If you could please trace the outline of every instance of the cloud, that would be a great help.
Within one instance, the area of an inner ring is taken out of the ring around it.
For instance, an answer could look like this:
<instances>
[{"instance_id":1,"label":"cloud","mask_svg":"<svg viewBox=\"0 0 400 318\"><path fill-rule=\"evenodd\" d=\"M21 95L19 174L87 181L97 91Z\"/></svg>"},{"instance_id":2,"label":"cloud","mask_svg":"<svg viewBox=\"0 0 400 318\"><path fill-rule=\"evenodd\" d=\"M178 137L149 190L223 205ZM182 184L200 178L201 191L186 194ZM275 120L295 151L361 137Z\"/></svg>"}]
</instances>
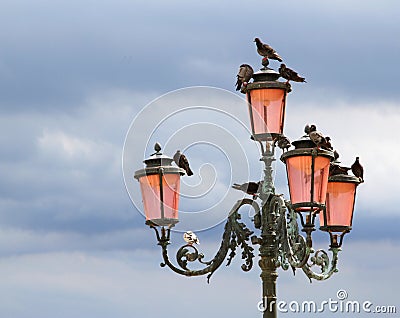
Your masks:
<instances>
[{"instance_id":1,"label":"cloud","mask_svg":"<svg viewBox=\"0 0 400 318\"><path fill-rule=\"evenodd\" d=\"M387 274L398 261L398 215L395 191L400 172L397 167L396 128L399 124L397 77L399 51L397 14L399 5L398 1L361 1L328 3L317 1L242 4L229 1L214 2L154 1L140 3L118 0L112 3L87 1L1 1L0 100L0 268L2 275L0 316L20 318L31 317L124 317L154 315L165 312L174 317L192 316L259 315L256 306L261 293L259 272L241 273L239 259L228 269L222 268L214 275L211 287L204 278L192 279L182 278L158 266L161 258L153 232L144 225L144 218L140 213L140 195L135 179L130 185L139 196L138 208L132 205L126 192L121 169L121 159L125 135L131 122L143 107L155 98L171 90L194 85L208 85L233 90L238 66L246 62L259 69L260 61L252 41L256 35L273 46L284 58L286 64L307 78L307 85L293 84L293 91L288 97L285 132L292 140L302 135L304 124L314 122L322 132L331 136L344 164L349 166L358 154L365 168L365 183L359 186L353 230L346 237L339 265L340 272L327 282L309 285L301 271L294 277L280 271L278 297L285 300L301 299L308 296L322 300L333 297L339 288L346 288L352 298L369 299L380 305L397 303L393 289L400 282ZM249 140L247 111L233 96L213 100L245 125L222 113L198 110L172 116L156 130L152 117L171 115L171 109L162 104L146 115L131 141L135 146L127 162L129 175L143 166L141 161L150 154L155 140L161 141L167 154L172 154L178 146L211 140L218 147L192 146L186 150L198 177L184 180L183 189L187 195L202 196L197 199L181 199L181 231L194 225L204 229L223 220L233 204L242 194L230 188L231 183L258 179L263 170L257 145ZM223 224L201 232L202 250L212 256L219 244ZM284 166L279 160L275 163L277 192L288 196ZM205 196L206 178L215 180L214 191ZM315 241L325 247L327 239L323 232ZM173 244L181 243L181 233L173 233ZM185 99L171 99L177 108L185 104ZM206 94L200 100L203 106L214 96ZM214 206L212 212L188 215L195 210L207 211ZM244 222L250 223L246 210Z\"/></svg>"},{"instance_id":2,"label":"cloud","mask_svg":"<svg viewBox=\"0 0 400 318\"><path fill-rule=\"evenodd\" d=\"M112 98L103 95L103 104L94 99L90 101L78 111L71 113L42 114L38 113L29 114L11 113L4 115L1 120L8 133L1 138L2 165L0 169L3 177L2 187L1 208L2 224L20 227L31 227L42 229L68 228L68 226L82 228L83 223L89 232L93 226L105 227L107 223L113 228L116 218L123 218L116 223L122 223L131 218L129 202L123 185L121 169L121 157L123 141L133 108L130 104L133 100L139 101L142 97L119 93L118 97ZM97 222L103 217L103 226ZM94 220L89 222L95 216Z\"/></svg>"},{"instance_id":3,"label":"cloud","mask_svg":"<svg viewBox=\"0 0 400 318\"><path fill-rule=\"evenodd\" d=\"M159 268L160 253L155 247L153 251L94 253L71 252L67 253L50 253L2 258L0 263L3 279L0 289L2 304L0 311L1 316L12 316L18 318L35 316L86 317L108 317L112 314L121 317L130 317L134 313L149 313L149 306L152 314L166 313L182 318L188 311L195 318L207 315L239 314L243 316L250 313L258 315L257 304L261 299L261 283L257 266L249 273L242 272L237 261L227 268L223 266L215 273L210 283L206 283L205 277L189 278L178 276L167 268ZM305 276L299 271L295 277L291 272L279 270L278 285L278 300L288 302L295 301L312 300L318 303L336 298L336 292L341 289L347 290L350 300L364 301L369 300L375 305L398 305L395 293L386 293L399 283L398 278L387 276L385 269L396 263L399 254L397 245L379 241L371 244L346 244L339 260L339 272L326 282L310 284ZM376 257L372 258L365 251L371 249L376 251ZM390 263L380 261L388 255L392 256ZM375 286L385 286L378 294ZM192 310L200 305L205 308L201 310ZM155 299L154 288L158 295ZM323 314L329 317L329 311ZM366 313L359 317L367 317ZM59 308L65 308L62 313Z\"/></svg>"},{"instance_id":4,"label":"cloud","mask_svg":"<svg viewBox=\"0 0 400 318\"><path fill-rule=\"evenodd\" d=\"M398 33L399 27L394 16L399 3L393 1L382 4L377 8L375 3L368 1L358 1L350 5L342 1L329 5L314 1L309 1L300 4L295 1L286 1L285 20L289 22L282 23L280 4L257 4L259 11L255 11L252 6L223 2L216 4L209 1L197 4L179 1L141 3L140 7L128 1L116 1L112 5L105 2L94 5L89 1L84 5L76 1L51 3L44 1L32 3L28 1L3 1L0 16L5 27L0 33L4 49L0 56L1 73L0 78L0 103L2 111L21 111L27 108L43 109L51 111L78 107L88 96L110 89L131 89L164 92L186 86L197 85L209 85L233 89L237 68L242 62L247 62L258 68L260 61L252 42L256 35L277 49L289 66L304 74L312 86L330 90L351 97L364 95L366 99L390 98L394 100L399 97L395 85L396 58L400 50L398 43L392 40ZM270 11L268 32L257 26L265 18L265 10ZM296 20L296 30L291 22ZM248 22L249 16L255 23ZM223 10L225 15L218 14Z\"/></svg>"}]
</instances>

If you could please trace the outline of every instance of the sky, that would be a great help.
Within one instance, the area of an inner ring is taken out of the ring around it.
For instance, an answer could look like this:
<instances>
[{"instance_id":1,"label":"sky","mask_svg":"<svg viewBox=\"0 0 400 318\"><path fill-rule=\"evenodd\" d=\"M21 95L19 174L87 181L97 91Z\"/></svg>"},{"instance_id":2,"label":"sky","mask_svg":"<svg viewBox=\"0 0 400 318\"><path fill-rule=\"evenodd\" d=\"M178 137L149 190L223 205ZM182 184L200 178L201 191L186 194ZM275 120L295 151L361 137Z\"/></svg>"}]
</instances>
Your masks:
<instances>
[{"instance_id":1,"label":"sky","mask_svg":"<svg viewBox=\"0 0 400 318\"><path fill-rule=\"evenodd\" d=\"M350 301L371 302L374 306L400 306L395 289L400 283L395 266L400 260L399 210L397 206L397 181L400 177L399 159L400 91L397 84L400 25L398 21L399 1L264 1L186 1L2 0L0 8L0 316L18 318L37 317L84 318L172 316L178 318L212 316L262 316L256 306L261 299L260 271L256 264L250 273L241 272L239 258L228 267L221 266L207 285L206 277L186 278L159 266L162 257L153 231L145 226L138 183L133 178L133 172L143 167L142 161L152 153L154 143L159 140L166 155L172 156L177 149L185 150L195 174L192 178L182 177L180 222L171 236L170 259L183 243L182 230L194 230L200 238L200 249L210 260L219 247L226 215L242 194L230 188L232 183L260 179L263 173L258 145L249 139L249 121L244 95L236 92L234 86L239 65L246 62L256 69L262 67L252 39L258 37L275 48L287 65L306 77L307 83L293 83L287 102L284 133L292 140L301 137L305 124L315 123L320 131L330 136L343 164L349 166L358 155L365 169L365 182L358 188L352 232L346 235L339 259L339 272L327 281L310 283L304 273L278 270L278 300L320 302L336 299L338 290L345 290ZM284 166L277 151L274 174L277 192L288 196ZM280 317L338 317L338 313L289 313L280 312ZM328 249L328 239L324 233L316 233L316 247ZM352 315L362 317L397 315L360 312ZM243 210L243 222L251 226L250 214ZM272 60L270 67L277 69L280 65Z\"/></svg>"}]
</instances>

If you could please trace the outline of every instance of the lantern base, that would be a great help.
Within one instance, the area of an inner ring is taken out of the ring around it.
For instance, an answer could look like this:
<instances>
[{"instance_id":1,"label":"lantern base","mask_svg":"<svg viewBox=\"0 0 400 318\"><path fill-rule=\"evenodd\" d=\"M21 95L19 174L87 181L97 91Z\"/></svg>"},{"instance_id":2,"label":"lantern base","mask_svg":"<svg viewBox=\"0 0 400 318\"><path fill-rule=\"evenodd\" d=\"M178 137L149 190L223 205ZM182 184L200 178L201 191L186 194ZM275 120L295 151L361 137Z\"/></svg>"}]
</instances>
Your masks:
<instances>
[{"instance_id":1,"label":"lantern base","mask_svg":"<svg viewBox=\"0 0 400 318\"><path fill-rule=\"evenodd\" d=\"M330 246L332 248L339 248L342 246L343 240L345 234L350 232L351 228L351 226L338 226L332 225L330 226L321 226L320 229L321 231L325 231L329 233L331 243ZM339 234L334 234L336 233L341 233Z\"/></svg>"},{"instance_id":2,"label":"lantern base","mask_svg":"<svg viewBox=\"0 0 400 318\"><path fill-rule=\"evenodd\" d=\"M352 228L351 226L333 225L330 225L326 226L321 226L320 229L322 231L328 232L332 232L343 233L343 232L348 233Z\"/></svg>"},{"instance_id":3,"label":"lantern base","mask_svg":"<svg viewBox=\"0 0 400 318\"><path fill-rule=\"evenodd\" d=\"M264 133L262 134L253 134L252 136L255 141L271 141L275 140L283 135L280 133Z\"/></svg>"},{"instance_id":4,"label":"lantern base","mask_svg":"<svg viewBox=\"0 0 400 318\"><path fill-rule=\"evenodd\" d=\"M167 227L171 228L176 225L179 221L178 219L170 218L159 218L161 219L156 219L146 220L145 224L151 226L158 226Z\"/></svg>"},{"instance_id":5,"label":"lantern base","mask_svg":"<svg viewBox=\"0 0 400 318\"><path fill-rule=\"evenodd\" d=\"M308 213L311 211L314 213L318 213L322 210L325 209L325 204L323 204L315 202L300 202L296 203L292 203L291 206L296 212L301 212Z\"/></svg>"}]
</instances>

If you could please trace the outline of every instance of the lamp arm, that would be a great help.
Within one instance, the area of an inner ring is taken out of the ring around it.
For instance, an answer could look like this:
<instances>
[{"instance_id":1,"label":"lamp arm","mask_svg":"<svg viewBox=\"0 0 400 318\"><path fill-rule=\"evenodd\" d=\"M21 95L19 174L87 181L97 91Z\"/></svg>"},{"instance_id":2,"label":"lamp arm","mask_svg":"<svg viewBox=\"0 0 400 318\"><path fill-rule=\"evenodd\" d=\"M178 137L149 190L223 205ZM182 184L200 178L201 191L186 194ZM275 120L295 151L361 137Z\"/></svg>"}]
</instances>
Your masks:
<instances>
[{"instance_id":1,"label":"lamp arm","mask_svg":"<svg viewBox=\"0 0 400 318\"><path fill-rule=\"evenodd\" d=\"M235 250L239 245L242 249L242 258L244 262L241 267L243 271L248 271L252 268L254 255L253 252L254 248L250 246L248 242L253 232L248 229L244 223L240 222L241 216L238 210L244 205L251 205L255 211L255 222L260 219L260 209L257 203L251 199L243 199L237 201L229 213L222 238L221 246L212 260L208 261L204 261L204 256L193 244L187 244L179 248L176 255L176 259L179 266L178 268L170 261L167 248L170 243L170 229L161 228L161 236L155 226L150 226L155 230L158 242L162 249L163 262L159 265L163 267L167 266L176 273L186 276L199 276L208 274L207 279L208 282L213 273L219 268L227 257L227 266L229 266L236 254ZM197 261L207 266L199 270L192 270L188 268L188 262L193 262ZM229 249L231 251L228 257Z\"/></svg>"},{"instance_id":2,"label":"lamp arm","mask_svg":"<svg viewBox=\"0 0 400 318\"><path fill-rule=\"evenodd\" d=\"M338 272L337 266L338 258L338 254L342 249L339 247L332 247L329 249L332 253L332 260L330 261L329 257L327 252L323 250L317 250L314 255L310 258L310 262L305 265L302 268L305 274L310 278L310 283L312 278L318 280L325 280L331 277L334 273ZM312 266L319 266L321 271L320 273L317 273L312 270ZM330 262L330 267L329 265Z\"/></svg>"},{"instance_id":3,"label":"lamp arm","mask_svg":"<svg viewBox=\"0 0 400 318\"><path fill-rule=\"evenodd\" d=\"M337 266L338 258L338 254L341 249L338 247L331 247L330 250L332 253L332 260L330 260L327 252L323 250L317 250L315 253L312 245L311 234L312 230L306 230L307 234L307 239L300 235L297 219L298 215L289 202L285 202L281 196L274 195L270 202L270 207L277 216L277 233L278 255L279 265L285 270L291 267L294 273L297 268L301 268L310 280L312 279L321 280L325 280L329 278L338 271ZM316 273L311 268L315 266L320 267L320 273Z\"/></svg>"}]
</instances>

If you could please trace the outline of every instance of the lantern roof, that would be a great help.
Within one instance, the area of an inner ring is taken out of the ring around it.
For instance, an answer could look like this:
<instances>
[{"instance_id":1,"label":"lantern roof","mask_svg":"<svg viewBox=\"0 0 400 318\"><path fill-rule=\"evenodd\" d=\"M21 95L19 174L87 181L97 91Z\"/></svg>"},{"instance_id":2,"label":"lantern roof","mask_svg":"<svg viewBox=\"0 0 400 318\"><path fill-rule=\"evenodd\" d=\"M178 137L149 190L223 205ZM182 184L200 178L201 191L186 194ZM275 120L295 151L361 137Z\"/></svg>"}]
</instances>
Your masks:
<instances>
[{"instance_id":1,"label":"lantern roof","mask_svg":"<svg viewBox=\"0 0 400 318\"><path fill-rule=\"evenodd\" d=\"M156 152L142 162L146 163L146 167L135 172L134 177L138 179L143 176L147 175L158 174L160 169L162 169L164 174L178 174L185 175L185 170L179 167L171 165L174 159L161 153L161 147L157 142L154 148Z\"/></svg>"},{"instance_id":2,"label":"lantern roof","mask_svg":"<svg viewBox=\"0 0 400 318\"><path fill-rule=\"evenodd\" d=\"M333 152L328 150L312 148L313 149L307 148L303 148L299 149L296 149L287 151L282 154L280 158L282 162L284 162L289 158L295 156L321 156L329 158L331 162L332 161L334 160Z\"/></svg>"},{"instance_id":3,"label":"lantern roof","mask_svg":"<svg viewBox=\"0 0 400 318\"><path fill-rule=\"evenodd\" d=\"M298 139L298 140L293 141L292 144L295 148L296 149L308 148L312 148L316 147L315 143L311 140L308 134L306 134Z\"/></svg>"},{"instance_id":4,"label":"lantern roof","mask_svg":"<svg viewBox=\"0 0 400 318\"><path fill-rule=\"evenodd\" d=\"M146 165L147 167L158 166L170 166L173 160L173 158L167 156L162 154L161 152L155 152L157 153L153 154L148 158L143 161Z\"/></svg>"},{"instance_id":5,"label":"lantern roof","mask_svg":"<svg viewBox=\"0 0 400 318\"><path fill-rule=\"evenodd\" d=\"M360 179L357 177L350 175L339 174L339 175L330 176L328 182L343 182L352 183L356 183L357 185L361 183Z\"/></svg>"},{"instance_id":6,"label":"lantern roof","mask_svg":"<svg viewBox=\"0 0 400 318\"><path fill-rule=\"evenodd\" d=\"M279 79L280 78L280 74L272 69L271 69L267 67L263 67L263 68L253 74L253 78L255 82L266 81L275 81Z\"/></svg>"}]
</instances>

